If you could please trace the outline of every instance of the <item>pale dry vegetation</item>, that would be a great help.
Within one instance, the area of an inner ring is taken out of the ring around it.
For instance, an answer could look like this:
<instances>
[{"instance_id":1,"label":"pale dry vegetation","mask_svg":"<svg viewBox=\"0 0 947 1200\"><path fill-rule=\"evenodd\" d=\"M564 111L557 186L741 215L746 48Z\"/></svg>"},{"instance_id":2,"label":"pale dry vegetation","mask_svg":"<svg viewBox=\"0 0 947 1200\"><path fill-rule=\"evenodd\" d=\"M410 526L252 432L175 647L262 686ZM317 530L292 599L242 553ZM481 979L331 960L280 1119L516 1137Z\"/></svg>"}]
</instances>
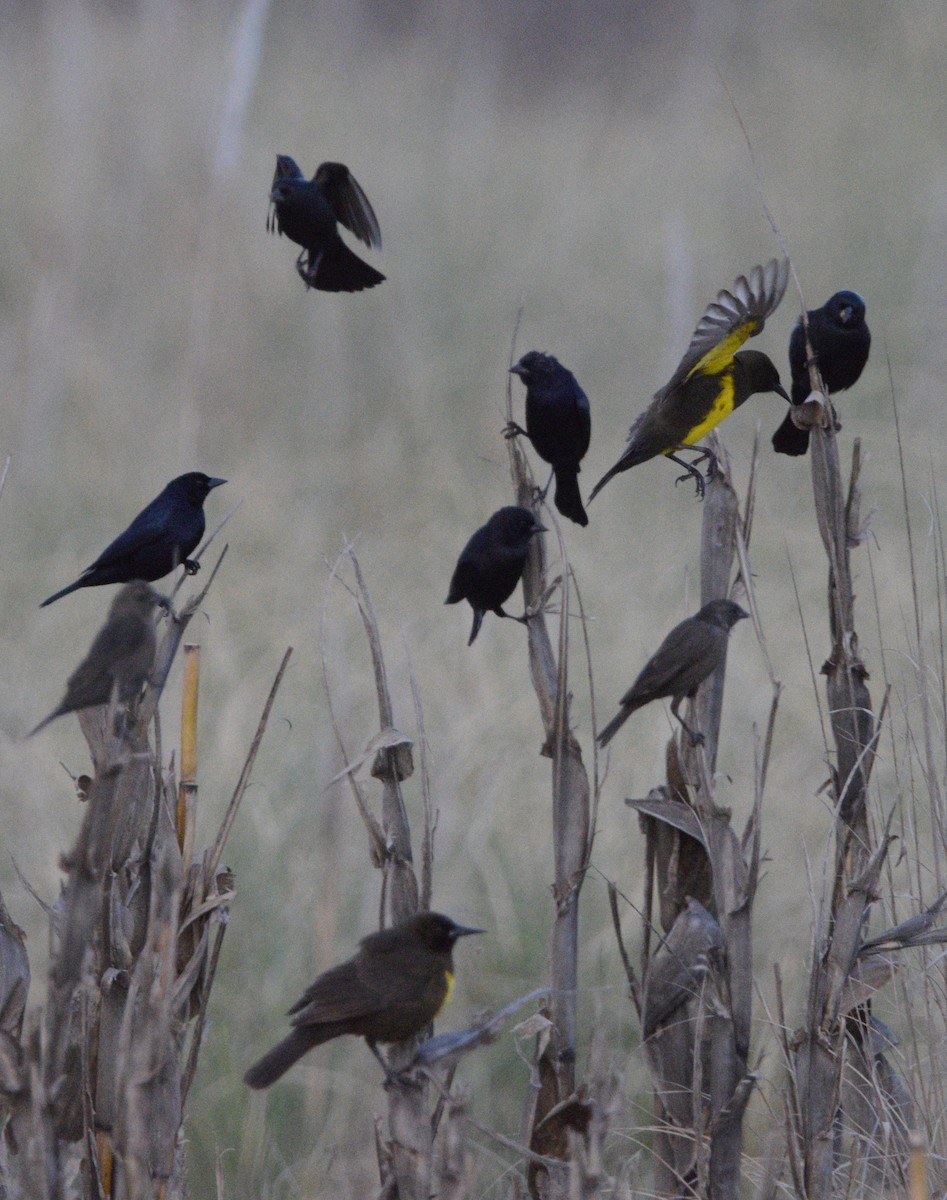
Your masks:
<instances>
[{"instance_id":1,"label":"pale dry vegetation","mask_svg":"<svg viewBox=\"0 0 947 1200\"><path fill-rule=\"evenodd\" d=\"M437 824L433 903L490 934L458 952L458 991L439 1028L454 1028L547 982L553 870L549 773L522 628L490 620L468 651L468 612L441 606L454 561L469 532L512 496L502 430L509 341L521 295L526 303L517 345L556 353L591 396L594 432L582 490L616 458L630 419L674 366L705 303L737 273L777 252L719 71L740 107L761 164L767 196L811 306L840 286L865 294L875 349L856 392L841 398L840 454L847 473L854 436L863 442L862 512L872 531L852 554L857 625L876 716L890 687L868 800L876 845L892 811L894 843L882 873L872 935L919 911L944 891L945 679L939 483L944 370L945 92L941 6L868 4L830 13L807 3L700 6L590 4L552 19L537 5L499 17L476 5L418 5L380 13L373 5L173 5L143 2L128 10L96 3L6 9L0 75L0 355L7 392L0 453L13 459L0 510L5 615L0 637L5 904L28 935L34 1004L44 1003L46 916L20 886L10 858L49 903L81 818L67 774L87 769L85 743L69 719L29 744L21 736L49 708L103 615L104 593L81 592L40 613L38 600L72 578L173 474L199 468L231 480L209 503L210 524L238 499L224 568L187 635L203 642L200 846L212 840L285 646L296 648L226 855L237 885L188 1122L191 1193L210 1195L219 1153L228 1195L369 1195L377 1185L372 1114L386 1110L375 1061L356 1043L323 1046L265 1099L251 1101L239 1076L283 1027L283 1011L318 970L342 957L377 918L379 884L350 795L327 782L341 769L322 681L324 652L338 721L355 753L379 728L369 656L347 593L326 583L344 537L353 539L377 612L397 724L415 737L409 663L423 702ZM785 1127L773 965L781 970L789 1030L802 1025L813 921L831 886L834 852L822 663L829 653L824 556L815 526L809 466L768 454L780 402L759 396L722 429L738 496L746 493L756 421L763 423L751 555L759 617L781 692L762 812L763 877L755 900L753 1064L764 1049L763 1084L746 1114L746 1187L765 1179L770 1130ZM659 461L617 479L592 507L590 528L563 531L586 613L598 715L603 718L670 625L697 608L702 509ZM623 1101L608 1129L607 1168L617 1175L651 1120L650 1086L610 919L605 879L640 905L645 842L625 802L664 781L668 717L658 704L636 715L612 748L580 914L577 1075L585 1074L593 1026L604 1032L596 1069L621 1076ZM275 152L292 153L307 171L326 157L347 161L373 201L382 224L384 285L358 297L306 295L292 269L294 247L265 235L266 193ZM902 1040L896 1055L935 1153L942 1152L944 985L936 951L909 950L874 1008ZM731 639L715 795L741 831L754 806L754 728L766 723L772 690L762 652L746 622ZM472 1116L518 1140L529 1067L506 1037L462 1061ZM474 1195L509 1195L514 1155L473 1133ZM571 626L572 727L591 771L591 713L578 621ZM781 367L798 300L791 292L759 342ZM166 691L165 747L175 742L177 673ZM421 829L420 783L405 783L409 817ZM621 909L635 962L641 920ZM903 442L904 496L893 413L896 398Z\"/></svg>"}]
</instances>

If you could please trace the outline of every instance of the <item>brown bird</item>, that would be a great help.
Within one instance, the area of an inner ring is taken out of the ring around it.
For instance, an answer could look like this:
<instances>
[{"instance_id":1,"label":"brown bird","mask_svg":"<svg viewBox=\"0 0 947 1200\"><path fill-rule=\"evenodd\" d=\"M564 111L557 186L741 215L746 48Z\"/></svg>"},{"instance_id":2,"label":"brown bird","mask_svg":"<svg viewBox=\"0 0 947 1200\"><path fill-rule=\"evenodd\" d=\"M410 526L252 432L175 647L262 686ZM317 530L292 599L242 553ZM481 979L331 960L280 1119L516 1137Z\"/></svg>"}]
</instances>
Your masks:
<instances>
[{"instance_id":1,"label":"brown bird","mask_svg":"<svg viewBox=\"0 0 947 1200\"><path fill-rule=\"evenodd\" d=\"M755 393L775 392L788 401L775 367L766 355L755 350L736 353L749 337L759 334L783 297L788 279L788 260L772 260L765 266L757 266L746 276L736 278L732 291L722 290L701 318L685 354L670 381L659 390L631 427L627 447L615 465L600 479L589 496L590 502L612 477L661 454L683 467L696 482L698 495L703 495L705 481L695 464L705 458L712 459L708 477L713 473L713 456L706 449L690 464L675 453L691 447Z\"/></svg>"},{"instance_id":2,"label":"brown bird","mask_svg":"<svg viewBox=\"0 0 947 1200\"><path fill-rule=\"evenodd\" d=\"M695 615L683 621L673 628L620 701L620 711L598 735L598 743L604 747L632 714L655 699L672 697L671 711L688 734L693 745L703 743L703 735L687 725L678 710L682 701L695 695L700 684L711 675L724 659L729 632L737 621L748 616L746 611L730 599L716 599L709 602Z\"/></svg>"},{"instance_id":3,"label":"brown bird","mask_svg":"<svg viewBox=\"0 0 947 1200\"><path fill-rule=\"evenodd\" d=\"M144 581L136 580L125 584L114 598L106 621L96 636L87 655L69 678L63 699L57 708L35 727L28 736L33 736L56 718L67 713L110 703L114 693L118 701L126 704L135 699L153 669L156 650L156 638L153 614L157 605L167 606L169 602Z\"/></svg>"},{"instance_id":4,"label":"brown bird","mask_svg":"<svg viewBox=\"0 0 947 1200\"><path fill-rule=\"evenodd\" d=\"M291 1009L293 1031L245 1073L244 1080L252 1088L268 1088L310 1049L342 1035L362 1036L389 1076L390 1072L376 1045L411 1039L427 1026L450 999L454 981L452 952L456 939L484 931L459 925L445 915L423 911L390 928L366 936L355 957L321 974Z\"/></svg>"}]
</instances>

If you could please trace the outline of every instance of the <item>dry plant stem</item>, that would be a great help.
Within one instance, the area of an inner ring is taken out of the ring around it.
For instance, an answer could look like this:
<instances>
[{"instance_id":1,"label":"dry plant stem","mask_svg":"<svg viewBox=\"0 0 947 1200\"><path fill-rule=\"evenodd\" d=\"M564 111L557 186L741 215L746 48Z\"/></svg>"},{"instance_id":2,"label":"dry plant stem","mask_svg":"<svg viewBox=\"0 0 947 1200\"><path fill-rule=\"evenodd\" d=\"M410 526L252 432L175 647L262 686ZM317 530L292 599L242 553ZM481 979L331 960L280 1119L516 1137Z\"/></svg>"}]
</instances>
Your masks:
<instances>
[{"instance_id":1,"label":"dry plant stem","mask_svg":"<svg viewBox=\"0 0 947 1200\"><path fill-rule=\"evenodd\" d=\"M649 862L653 860L666 938L654 956L643 958L647 1058L655 1081L660 1122L655 1142L655 1187L658 1194L676 1196L695 1185L699 1195L722 1199L737 1194L740 1181L743 1115L754 1085L749 1063L753 992L752 963L752 912L759 868L762 797L779 688L773 679L773 698L763 743L757 742L753 813L741 839L732 830L729 811L718 807L714 797L714 775L723 699L725 662L699 691L688 718L706 737L703 746L693 747L684 735L676 735L668 749L669 787L634 807L658 819L649 820ZM701 548L701 603L744 589L752 613L757 613L747 550L748 524L742 523L724 449L715 438L711 441L719 466L708 484L704 500ZM734 558L739 551L740 577L731 588ZM665 998L648 1014L648 995ZM743 512L753 514L753 495L750 491ZM683 842L681 836L696 817L697 825ZM692 899L704 895L709 913ZM700 988L679 981L702 978Z\"/></svg>"},{"instance_id":2,"label":"dry plant stem","mask_svg":"<svg viewBox=\"0 0 947 1200\"><path fill-rule=\"evenodd\" d=\"M860 455L856 449L846 501L834 428L831 424L811 429L810 457L817 525L828 560L828 606L832 651L822 671L827 677L828 706L836 751L835 778L836 822L835 876L829 910L817 918L805 1024L794 1059L798 1108L794 1121L803 1168L802 1191L811 1200L832 1196L834 1159L834 1132L841 1093L845 1024L840 1015L841 998L858 949L868 908L875 898L879 875L887 850L887 837L875 854L871 849L866 804L876 736L864 665L859 658L849 554L852 541L849 521L858 510ZM806 333L812 389L825 393Z\"/></svg>"},{"instance_id":3,"label":"dry plant stem","mask_svg":"<svg viewBox=\"0 0 947 1200\"><path fill-rule=\"evenodd\" d=\"M557 1078L556 1087L547 1091L547 1099L557 1104L575 1087L576 1006L579 896L592 841L590 784L579 744L570 729L570 698L568 687L569 606L569 570L558 522L550 510L549 518L558 534L561 560L558 662L548 632L543 608L546 565L542 537L533 538L523 578L523 591L529 620L528 633L529 667L544 729L543 753L552 758L554 894L556 908L551 943L552 1019L556 1032L547 1061ZM534 485L518 438L506 440L517 504L534 509ZM507 422L512 422L512 388L508 375L506 399ZM541 1098L535 1121L541 1122L546 1114ZM515 354L515 331L509 362L511 366Z\"/></svg>"},{"instance_id":4,"label":"dry plant stem","mask_svg":"<svg viewBox=\"0 0 947 1200\"><path fill-rule=\"evenodd\" d=\"M147 738L160 690L186 625L205 596L209 585L171 622L159 649L160 666L136 711L126 715L118 735L105 709L87 711L84 722L96 766L75 847L62 861L68 877L54 917L49 986L43 1040L34 1033L27 1040L13 1126L22 1147L22 1196L98 1198L109 1185L116 1200L184 1195L182 1121L232 891L219 863L286 661L272 691L243 774L203 868L182 862L175 817L179 790L172 772L162 773ZM79 1176L75 1176L76 1145L88 1147ZM186 1068L183 1063L187 1033L193 1035ZM193 748L185 747L185 760L196 766Z\"/></svg>"},{"instance_id":5,"label":"dry plant stem","mask_svg":"<svg viewBox=\"0 0 947 1200\"><path fill-rule=\"evenodd\" d=\"M193 855L195 817L197 798L197 721L200 669L200 646L192 643L184 643L184 671L182 685L181 744L180 773L176 821L178 841L184 863L189 863Z\"/></svg>"}]
</instances>

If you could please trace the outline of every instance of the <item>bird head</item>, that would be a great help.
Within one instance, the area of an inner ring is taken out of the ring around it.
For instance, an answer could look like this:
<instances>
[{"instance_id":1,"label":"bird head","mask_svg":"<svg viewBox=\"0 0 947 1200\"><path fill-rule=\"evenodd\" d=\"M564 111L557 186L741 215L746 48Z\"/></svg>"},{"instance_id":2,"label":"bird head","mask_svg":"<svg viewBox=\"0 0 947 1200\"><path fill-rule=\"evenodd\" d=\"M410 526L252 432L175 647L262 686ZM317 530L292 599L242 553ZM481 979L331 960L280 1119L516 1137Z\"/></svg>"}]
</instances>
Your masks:
<instances>
[{"instance_id":1,"label":"bird head","mask_svg":"<svg viewBox=\"0 0 947 1200\"><path fill-rule=\"evenodd\" d=\"M768 356L759 351L749 350L737 353L734 357L734 362L743 370L750 385L750 394L774 392L790 403L790 397L782 386L778 371Z\"/></svg>"},{"instance_id":2,"label":"bird head","mask_svg":"<svg viewBox=\"0 0 947 1200\"><path fill-rule=\"evenodd\" d=\"M488 524L493 526L501 543L512 548L525 547L533 535L548 531L529 510L518 506L505 506L492 515Z\"/></svg>"},{"instance_id":3,"label":"bird head","mask_svg":"<svg viewBox=\"0 0 947 1200\"><path fill-rule=\"evenodd\" d=\"M422 912L416 914L405 923L405 927L414 932L425 944L429 949L437 953L450 953L456 941L461 937L483 933L481 929L460 925L445 915L434 912Z\"/></svg>"},{"instance_id":4,"label":"bird head","mask_svg":"<svg viewBox=\"0 0 947 1200\"><path fill-rule=\"evenodd\" d=\"M226 479L215 477L210 477L202 472L190 472L175 479L169 487L172 487L186 497L193 504L202 505L211 490L226 483Z\"/></svg>"},{"instance_id":5,"label":"bird head","mask_svg":"<svg viewBox=\"0 0 947 1200\"><path fill-rule=\"evenodd\" d=\"M826 304L825 308L830 319L839 326L847 328L859 325L864 321L866 308L863 298L853 291L844 290L834 294Z\"/></svg>"},{"instance_id":6,"label":"bird head","mask_svg":"<svg viewBox=\"0 0 947 1200\"><path fill-rule=\"evenodd\" d=\"M726 598L713 599L703 606L697 615L698 619L728 631L740 620L748 617L749 613L742 608L738 603Z\"/></svg>"},{"instance_id":7,"label":"bird head","mask_svg":"<svg viewBox=\"0 0 947 1200\"><path fill-rule=\"evenodd\" d=\"M550 374L558 364L557 360L552 356L538 351L529 351L510 369L510 373L517 375L527 385L531 382Z\"/></svg>"}]
</instances>

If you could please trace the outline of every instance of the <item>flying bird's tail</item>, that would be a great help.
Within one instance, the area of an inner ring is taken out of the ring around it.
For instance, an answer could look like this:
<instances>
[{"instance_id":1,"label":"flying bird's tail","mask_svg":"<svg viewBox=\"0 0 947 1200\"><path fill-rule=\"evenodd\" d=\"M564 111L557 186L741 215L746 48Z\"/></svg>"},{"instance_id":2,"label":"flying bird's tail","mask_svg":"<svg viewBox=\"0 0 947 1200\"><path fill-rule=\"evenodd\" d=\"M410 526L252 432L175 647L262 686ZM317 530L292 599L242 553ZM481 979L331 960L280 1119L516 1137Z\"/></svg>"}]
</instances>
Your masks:
<instances>
[{"instance_id":1,"label":"flying bird's tail","mask_svg":"<svg viewBox=\"0 0 947 1200\"><path fill-rule=\"evenodd\" d=\"M474 609L473 623L471 633L467 645L470 646L476 638L479 632L484 616L484 610L480 609Z\"/></svg>"},{"instance_id":2,"label":"flying bird's tail","mask_svg":"<svg viewBox=\"0 0 947 1200\"><path fill-rule=\"evenodd\" d=\"M334 1036L338 1035L338 1030L330 1026L331 1031L325 1036L321 1036L311 1028L300 1027L292 1030L284 1039L252 1066L248 1069L244 1076L244 1082L253 1089L266 1088L275 1082L309 1050Z\"/></svg>"},{"instance_id":3,"label":"flying bird's tail","mask_svg":"<svg viewBox=\"0 0 947 1200\"><path fill-rule=\"evenodd\" d=\"M48 597L39 606L44 607L49 605L66 595L86 585L83 577Z\"/></svg>"},{"instance_id":4,"label":"flying bird's tail","mask_svg":"<svg viewBox=\"0 0 947 1200\"><path fill-rule=\"evenodd\" d=\"M314 263L310 260L310 267L300 267L300 273L309 286L329 292L355 292L376 286L386 279L384 275L358 257L339 239L325 247Z\"/></svg>"},{"instance_id":5,"label":"flying bird's tail","mask_svg":"<svg viewBox=\"0 0 947 1200\"><path fill-rule=\"evenodd\" d=\"M581 526L588 526L588 518L582 502L578 481L578 468L568 467L560 467L555 470L556 487L555 492L555 506L560 513Z\"/></svg>"},{"instance_id":6,"label":"flying bird's tail","mask_svg":"<svg viewBox=\"0 0 947 1200\"><path fill-rule=\"evenodd\" d=\"M782 423L773 436L772 443L774 450L779 453L791 456L801 456L806 454L809 448L810 434L809 430L799 428L792 422L791 410L786 415Z\"/></svg>"}]
</instances>

